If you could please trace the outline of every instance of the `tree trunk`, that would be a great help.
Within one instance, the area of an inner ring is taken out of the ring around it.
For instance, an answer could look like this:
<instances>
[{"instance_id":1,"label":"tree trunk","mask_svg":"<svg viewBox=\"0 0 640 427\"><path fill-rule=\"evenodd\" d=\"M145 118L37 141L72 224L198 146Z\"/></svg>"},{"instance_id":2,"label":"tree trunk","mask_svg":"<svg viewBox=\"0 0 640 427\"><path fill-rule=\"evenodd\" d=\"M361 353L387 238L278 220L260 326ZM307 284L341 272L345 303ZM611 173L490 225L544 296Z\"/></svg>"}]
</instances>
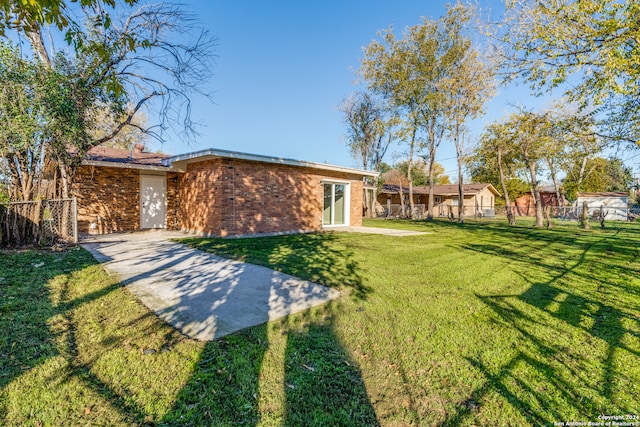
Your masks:
<instances>
[{"instance_id":1,"label":"tree trunk","mask_svg":"<svg viewBox=\"0 0 640 427\"><path fill-rule=\"evenodd\" d=\"M434 217L433 213L434 209L434 194L433 190L434 184L434 169L436 149L435 144L435 133L434 129L429 128L429 133L429 188L428 205L427 220L432 221Z\"/></svg>"},{"instance_id":2,"label":"tree trunk","mask_svg":"<svg viewBox=\"0 0 640 427\"><path fill-rule=\"evenodd\" d=\"M544 225L542 201L541 198L537 178L536 163L531 161L527 158L525 158L525 161L528 165L531 177L531 183L535 200L535 216L536 220L535 227L543 227Z\"/></svg>"},{"instance_id":3,"label":"tree trunk","mask_svg":"<svg viewBox=\"0 0 640 427\"><path fill-rule=\"evenodd\" d=\"M402 181L400 178L399 183L399 194L400 200L401 212L400 213L402 217L404 217L405 211L405 206L403 196L403 190Z\"/></svg>"},{"instance_id":4,"label":"tree trunk","mask_svg":"<svg viewBox=\"0 0 640 427\"><path fill-rule=\"evenodd\" d=\"M585 154L582 160L578 178L577 182L578 187L579 189L581 184L584 179L585 172L588 161L587 147L585 142L583 145L585 149Z\"/></svg>"},{"instance_id":5,"label":"tree trunk","mask_svg":"<svg viewBox=\"0 0 640 427\"><path fill-rule=\"evenodd\" d=\"M558 216L560 213L560 208L563 204L562 202L560 189L556 176L554 165L552 160L551 159L547 159L547 163L549 168L550 174L555 191L556 195L556 202L558 210Z\"/></svg>"},{"instance_id":6,"label":"tree trunk","mask_svg":"<svg viewBox=\"0 0 640 427\"><path fill-rule=\"evenodd\" d=\"M459 132L459 126L456 124L454 140L456 148L457 161L458 167L458 195L459 199L458 208L458 223L464 223L464 194L463 185L462 162L462 154L464 142L460 139Z\"/></svg>"},{"instance_id":7,"label":"tree trunk","mask_svg":"<svg viewBox=\"0 0 640 427\"><path fill-rule=\"evenodd\" d=\"M506 214L508 221L508 225L512 226L516 224L515 216L511 209L509 196L508 191L506 184L502 163L502 149L500 146L497 151L498 158L498 162L499 176L505 199Z\"/></svg>"},{"instance_id":8,"label":"tree trunk","mask_svg":"<svg viewBox=\"0 0 640 427\"><path fill-rule=\"evenodd\" d=\"M52 65L47 51L44 45L41 32L38 30L36 31L27 31L27 36L35 52L39 59L45 66L50 67Z\"/></svg>"},{"instance_id":9,"label":"tree trunk","mask_svg":"<svg viewBox=\"0 0 640 427\"><path fill-rule=\"evenodd\" d=\"M415 140L417 129L416 125L414 123L414 127L412 133L410 148L409 158L407 164L407 175L409 190L409 201L410 211L408 216L411 220L413 217L414 208L413 193L412 178L411 174L413 158L415 149Z\"/></svg>"},{"instance_id":10,"label":"tree trunk","mask_svg":"<svg viewBox=\"0 0 640 427\"><path fill-rule=\"evenodd\" d=\"M58 167L60 174L60 187L59 191L62 198L70 198L70 191L71 181L70 172L68 167L63 160L58 160Z\"/></svg>"},{"instance_id":11,"label":"tree trunk","mask_svg":"<svg viewBox=\"0 0 640 427\"><path fill-rule=\"evenodd\" d=\"M589 220L588 205L587 201L585 201L582 208L582 212L580 212L580 227L584 229L589 229L590 227Z\"/></svg>"},{"instance_id":12,"label":"tree trunk","mask_svg":"<svg viewBox=\"0 0 640 427\"><path fill-rule=\"evenodd\" d=\"M546 228L550 230L551 229L553 228L553 225L551 217L551 210L552 206L548 205L544 207L544 212L546 223Z\"/></svg>"}]
</instances>

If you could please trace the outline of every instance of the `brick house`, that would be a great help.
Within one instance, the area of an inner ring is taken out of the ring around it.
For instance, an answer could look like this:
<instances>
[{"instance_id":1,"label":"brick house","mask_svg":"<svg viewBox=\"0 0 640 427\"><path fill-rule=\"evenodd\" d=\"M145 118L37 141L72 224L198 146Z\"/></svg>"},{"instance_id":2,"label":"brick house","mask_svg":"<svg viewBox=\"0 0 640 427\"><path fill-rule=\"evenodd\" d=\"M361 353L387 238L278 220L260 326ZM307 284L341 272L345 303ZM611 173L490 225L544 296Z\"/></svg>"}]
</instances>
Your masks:
<instances>
[{"instance_id":1,"label":"brick house","mask_svg":"<svg viewBox=\"0 0 640 427\"><path fill-rule=\"evenodd\" d=\"M495 197L501 197L500 193L490 183L463 184L464 198L462 205L465 215L476 215L476 214L493 216L495 212ZM433 185L434 203L434 216L446 217L450 211L457 217L459 206L458 184ZM384 184L378 196L377 201L384 211L382 215L394 214L400 204L400 188L396 185ZM421 215L425 214L428 202L429 186L413 186L413 202L419 210L424 211ZM402 193L405 205L408 205L408 187L403 187Z\"/></svg>"},{"instance_id":2,"label":"brick house","mask_svg":"<svg viewBox=\"0 0 640 427\"><path fill-rule=\"evenodd\" d=\"M89 152L75 176L73 192L78 201L78 226L80 232L98 234L160 228L187 231L207 236L237 236L292 233L361 225L363 208L363 178L377 173L331 165L222 150L210 149L174 156L145 152L138 146L133 151L96 147Z\"/></svg>"}]
</instances>

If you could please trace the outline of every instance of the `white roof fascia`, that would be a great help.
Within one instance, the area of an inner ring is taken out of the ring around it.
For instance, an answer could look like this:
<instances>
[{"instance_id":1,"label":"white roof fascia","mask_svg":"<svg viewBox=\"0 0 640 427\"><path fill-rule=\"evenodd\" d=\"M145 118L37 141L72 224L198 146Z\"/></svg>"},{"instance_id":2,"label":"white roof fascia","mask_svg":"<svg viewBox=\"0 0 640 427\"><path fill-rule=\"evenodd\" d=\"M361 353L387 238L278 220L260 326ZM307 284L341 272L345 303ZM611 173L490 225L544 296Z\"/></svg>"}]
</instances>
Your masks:
<instances>
[{"instance_id":1,"label":"white roof fascia","mask_svg":"<svg viewBox=\"0 0 640 427\"><path fill-rule=\"evenodd\" d=\"M207 149L199 151L173 156L162 160L163 164L169 166L176 162L181 162L186 161L188 164L190 160L195 161L201 157L206 157L210 156L215 157L236 159L293 166L306 167L317 169L348 173L375 177L379 175L377 172L338 166L328 164L297 160L293 159L275 157L246 153L216 149Z\"/></svg>"},{"instance_id":2,"label":"white roof fascia","mask_svg":"<svg viewBox=\"0 0 640 427\"><path fill-rule=\"evenodd\" d=\"M142 170L165 171L163 172L171 171L170 167L164 166L144 165L140 164L105 161L83 160L81 165L90 166L108 167L130 169Z\"/></svg>"}]
</instances>

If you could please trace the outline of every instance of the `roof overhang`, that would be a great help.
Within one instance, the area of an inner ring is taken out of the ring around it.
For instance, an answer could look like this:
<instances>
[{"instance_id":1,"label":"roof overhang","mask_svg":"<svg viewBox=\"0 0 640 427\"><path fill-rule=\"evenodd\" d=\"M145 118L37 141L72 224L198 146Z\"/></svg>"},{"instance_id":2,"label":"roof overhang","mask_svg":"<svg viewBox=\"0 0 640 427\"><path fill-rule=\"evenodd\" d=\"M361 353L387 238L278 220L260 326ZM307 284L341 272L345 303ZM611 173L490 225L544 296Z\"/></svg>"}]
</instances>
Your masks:
<instances>
[{"instance_id":1,"label":"roof overhang","mask_svg":"<svg viewBox=\"0 0 640 427\"><path fill-rule=\"evenodd\" d=\"M81 165L88 166L109 167L114 168L118 168L140 170L162 171L164 172L173 171L173 169L169 167L165 166L146 165L133 163L129 163L106 161L83 160Z\"/></svg>"},{"instance_id":2,"label":"roof overhang","mask_svg":"<svg viewBox=\"0 0 640 427\"><path fill-rule=\"evenodd\" d=\"M489 189L493 194L497 196L502 197L501 193L491 184L489 183L487 187L485 188L489 188Z\"/></svg>"},{"instance_id":3,"label":"roof overhang","mask_svg":"<svg viewBox=\"0 0 640 427\"><path fill-rule=\"evenodd\" d=\"M375 177L379 175L377 172L338 166L328 164L297 160L293 159L268 156L217 149L206 149L200 151L178 155L167 158L162 161L166 166L170 166L172 171L185 172L189 163L197 162L220 158L252 161L275 164L309 168L367 176Z\"/></svg>"},{"instance_id":4,"label":"roof overhang","mask_svg":"<svg viewBox=\"0 0 640 427\"><path fill-rule=\"evenodd\" d=\"M629 194L626 192L587 192L583 193L578 193L576 197L583 198L613 198L617 197L624 198L628 198Z\"/></svg>"}]
</instances>

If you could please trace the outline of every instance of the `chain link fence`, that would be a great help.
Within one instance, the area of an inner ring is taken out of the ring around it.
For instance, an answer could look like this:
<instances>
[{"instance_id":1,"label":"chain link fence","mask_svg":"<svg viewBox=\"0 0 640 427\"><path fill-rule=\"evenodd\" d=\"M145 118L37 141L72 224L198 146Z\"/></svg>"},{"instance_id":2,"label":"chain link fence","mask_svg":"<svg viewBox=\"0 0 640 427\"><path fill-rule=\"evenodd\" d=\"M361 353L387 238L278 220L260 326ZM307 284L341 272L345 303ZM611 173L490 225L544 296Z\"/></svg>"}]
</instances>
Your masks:
<instances>
[{"instance_id":1,"label":"chain link fence","mask_svg":"<svg viewBox=\"0 0 640 427\"><path fill-rule=\"evenodd\" d=\"M59 199L4 203L0 204L0 245L4 247L11 247L35 245L40 246L51 246L62 243L76 244L78 240L77 217L77 203L75 198L71 199Z\"/></svg>"},{"instance_id":2,"label":"chain link fence","mask_svg":"<svg viewBox=\"0 0 640 427\"><path fill-rule=\"evenodd\" d=\"M588 217L592 220L598 220L601 210L606 221L634 221L640 218L640 209L626 208L625 207L599 206L588 206ZM548 206L549 216L554 219L561 220L574 221L578 222L582 214L583 206ZM409 218L410 205L406 205L403 210L401 205L397 204L382 205L378 204L376 211L376 217L383 218ZM468 218L474 218L479 219L483 218L506 217L506 207L497 207L494 209L481 209L465 206L464 216ZM434 206L434 216L445 218L450 217L457 218L457 206L449 207L450 206ZM525 209L512 205L511 210L515 216L524 218L535 216L535 208ZM427 207L423 204L415 204L412 218L417 219L422 219L427 217Z\"/></svg>"},{"instance_id":3,"label":"chain link fence","mask_svg":"<svg viewBox=\"0 0 640 427\"><path fill-rule=\"evenodd\" d=\"M381 218L408 218L410 210L409 204L404 205L404 211L400 204L392 204L384 205L378 204L376 210L376 217ZM488 217L492 218L496 214L495 209L484 209L468 206L464 206L464 215L468 217L476 217L474 218ZM442 205L434 206L434 216L446 218L452 215L457 216L458 210L458 206L451 207ZM427 217L428 210L426 204L414 204L414 209L411 217L414 219L423 219Z\"/></svg>"},{"instance_id":4,"label":"chain link fence","mask_svg":"<svg viewBox=\"0 0 640 427\"><path fill-rule=\"evenodd\" d=\"M592 220L598 220L601 212L605 220L610 221L635 221L640 212L624 207L597 205L593 204L588 206L588 217ZM567 205L569 206L551 206L543 207L543 210L548 209L550 217L554 219L579 221L582 215L583 210L583 206ZM512 205L511 210L516 217L531 217L535 216L535 207L528 209L524 209ZM496 214L506 216L506 207L500 207L496 209Z\"/></svg>"}]
</instances>

